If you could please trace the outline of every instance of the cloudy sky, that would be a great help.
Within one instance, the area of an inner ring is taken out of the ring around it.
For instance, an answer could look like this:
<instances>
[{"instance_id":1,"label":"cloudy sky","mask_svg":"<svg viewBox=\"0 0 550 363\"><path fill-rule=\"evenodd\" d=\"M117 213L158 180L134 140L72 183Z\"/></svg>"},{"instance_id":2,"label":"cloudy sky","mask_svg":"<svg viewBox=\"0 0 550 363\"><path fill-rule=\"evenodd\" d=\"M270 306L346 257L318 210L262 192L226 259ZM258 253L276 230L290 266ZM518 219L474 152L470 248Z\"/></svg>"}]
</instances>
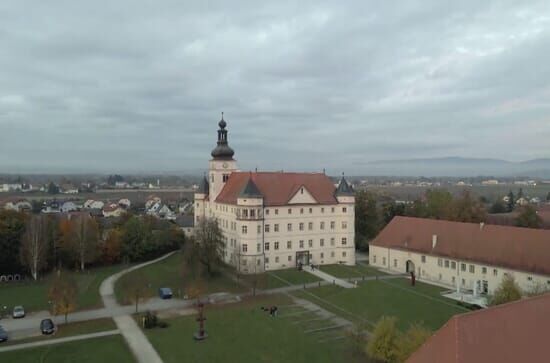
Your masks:
<instances>
[{"instance_id":1,"label":"cloudy sky","mask_svg":"<svg viewBox=\"0 0 550 363\"><path fill-rule=\"evenodd\" d=\"M214 144L221 110L225 112L230 143L242 168L360 171L365 161L451 156L502 158L516 161L550 156L550 1L330 1L274 1L269 5L256 1L19 1L0 1L0 171L101 171L105 172L168 171L181 172L204 169Z\"/></svg>"}]
</instances>

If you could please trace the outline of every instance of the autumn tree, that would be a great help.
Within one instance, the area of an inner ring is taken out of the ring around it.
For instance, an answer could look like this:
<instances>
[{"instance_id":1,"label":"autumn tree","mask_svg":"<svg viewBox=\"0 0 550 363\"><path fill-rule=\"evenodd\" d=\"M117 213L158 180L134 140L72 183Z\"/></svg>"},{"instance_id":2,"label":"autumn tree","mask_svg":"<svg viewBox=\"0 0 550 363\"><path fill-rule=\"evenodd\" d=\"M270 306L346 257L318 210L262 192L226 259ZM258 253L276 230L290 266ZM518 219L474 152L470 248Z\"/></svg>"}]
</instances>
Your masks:
<instances>
[{"instance_id":1,"label":"autumn tree","mask_svg":"<svg viewBox=\"0 0 550 363\"><path fill-rule=\"evenodd\" d=\"M540 228L542 224L542 220L534 207L528 205L523 207L522 207L520 212L518 216L516 217L515 222L516 226L530 228Z\"/></svg>"},{"instance_id":2,"label":"autumn tree","mask_svg":"<svg viewBox=\"0 0 550 363\"><path fill-rule=\"evenodd\" d=\"M413 353L421 347L424 343L432 334L432 332L420 323L413 323L405 333L400 336L398 344L397 355L397 362L405 362L410 356Z\"/></svg>"},{"instance_id":3,"label":"autumn tree","mask_svg":"<svg viewBox=\"0 0 550 363\"><path fill-rule=\"evenodd\" d=\"M138 313L138 306L140 301L145 298L148 290L149 285L149 281L146 275L140 270L136 270L122 277L120 284L121 286L121 290L125 299L129 302L135 304L135 312Z\"/></svg>"},{"instance_id":4,"label":"autumn tree","mask_svg":"<svg viewBox=\"0 0 550 363\"><path fill-rule=\"evenodd\" d=\"M199 222L194 236L194 240L189 242L189 244L194 243L197 249L195 253L198 257L198 261L202 264L209 276L213 275L216 271L223 263L223 254L224 246L223 235L216 219L210 218L205 218Z\"/></svg>"},{"instance_id":5,"label":"autumn tree","mask_svg":"<svg viewBox=\"0 0 550 363\"><path fill-rule=\"evenodd\" d=\"M366 350L367 354L372 358L383 362L392 363L397 362L398 357L399 331L397 327L397 319L394 317L389 317L383 316L377 323L370 337L369 338Z\"/></svg>"},{"instance_id":6,"label":"autumn tree","mask_svg":"<svg viewBox=\"0 0 550 363\"><path fill-rule=\"evenodd\" d=\"M63 314L65 319L65 323L67 323L67 318L68 314L76 310L77 292L78 294L77 284L75 280L68 272L62 271L58 271L57 275L53 280L48 292L48 297L52 304L51 307L53 315L58 315Z\"/></svg>"},{"instance_id":7,"label":"autumn tree","mask_svg":"<svg viewBox=\"0 0 550 363\"><path fill-rule=\"evenodd\" d=\"M509 212L513 211L515 204L515 200L514 193L510 190L508 194L507 207L508 212Z\"/></svg>"},{"instance_id":8,"label":"autumn tree","mask_svg":"<svg viewBox=\"0 0 550 363\"><path fill-rule=\"evenodd\" d=\"M495 290L493 295L490 297L489 302L490 305L498 305L514 301L521 299L522 295L521 289L517 283L512 275L505 274L499 286Z\"/></svg>"},{"instance_id":9,"label":"autumn tree","mask_svg":"<svg viewBox=\"0 0 550 363\"><path fill-rule=\"evenodd\" d=\"M449 219L452 214L452 210L453 198L452 194L448 191L443 189L428 189L425 194L426 212L428 218L441 219Z\"/></svg>"},{"instance_id":10,"label":"autumn tree","mask_svg":"<svg viewBox=\"0 0 550 363\"><path fill-rule=\"evenodd\" d=\"M118 229L111 229L107 234L107 236L102 246L102 261L108 264L113 264L119 262L121 258L122 246L122 232Z\"/></svg>"},{"instance_id":11,"label":"autumn tree","mask_svg":"<svg viewBox=\"0 0 550 363\"><path fill-rule=\"evenodd\" d=\"M78 259L81 271L85 270L85 264L88 263L93 262L97 256L98 252L98 243L99 239L97 222L88 214L81 214L72 220L74 237L73 242Z\"/></svg>"},{"instance_id":12,"label":"autumn tree","mask_svg":"<svg viewBox=\"0 0 550 363\"><path fill-rule=\"evenodd\" d=\"M19 272L21 268L19 256L22 237L25 231L25 226L26 218L24 213L7 210L0 210L0 274L9 274Z\"/></svg>"},{"instance_id":13,"label":"autumn tree","mask_svg":"<svg viewBox=\"0 0 550 363\"><path fill-rule=\"evenodd\" d=\"M373 193L366 191L361 191L356 193L355 204L355 242L357 247L362 250L368 250L368 242L376 236L380 229L380 216L377 207L376 198Z\"/></svg>"},{"instance_id":14,"label":"autumn tree","mask_svg":"<svg viewBox=\"0 0 550 363\"><path fill-rule=\"evenodd\" d=\"M482 203L477 199L473 198L470 192L466 190L464 190L459 197L453 200L450 213L450 219L454 221L472 223L477 223L484 222L486 219L487 213Z\"/></svg>"},{"instance_id":15,"label":"autumn tree","mask_svg":"<svg viewBox=\"0 0 550 363\"><path fill-rule=\"evenodd\" d=\"M21 263L28 268L34 280L38 280L38 274L46 265L49 247L46 236L47 226L47 221L44 215L32 215L28 220L22 240L20 252Z\"/></svg>"}]
</instances>

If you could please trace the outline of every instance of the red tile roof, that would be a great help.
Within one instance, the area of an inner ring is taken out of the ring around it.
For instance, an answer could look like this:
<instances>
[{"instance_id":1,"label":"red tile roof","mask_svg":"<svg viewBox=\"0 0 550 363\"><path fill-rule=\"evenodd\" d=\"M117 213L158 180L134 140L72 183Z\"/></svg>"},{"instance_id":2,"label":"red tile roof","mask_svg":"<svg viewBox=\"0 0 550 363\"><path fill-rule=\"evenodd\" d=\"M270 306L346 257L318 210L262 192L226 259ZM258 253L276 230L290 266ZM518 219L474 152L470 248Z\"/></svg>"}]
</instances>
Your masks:
<instances>
[{"instance_id":1,"label":"red tile roof","mask_svg":"<svg viewBox=\"0 0 550 363\"><path fill-rule=\"evenodd\" d=\"M533 229L507 226L487 225L407 217L394 217L392 221L387 225L371 243L370 245L387 247L452 258L473 261L490 265L504 267L516 270L550 275L550 230ZM435 248L432 248L432 235L437 235L437 242Z\"/></svg>"},{"instance_id":2,"label":"red tile roof","mask_svg":"<svg viewBox=\"0 0 550 363\"><path fill-rule=\"evenodd\" d=\"M536 297L460 315L454 316L408 359L406 363L487 363L491 362L508 363L528 362L533 363L545 363L550 361L550 352L548 348L548 339L550 335L550 294Z\"/></svg>"},{"instance_id":3,"label":"red tile roof","mask_svg":"<svg viewBox=\"0 0 550 363\"><path fill-rule=\"evenodd\" d=\"M231 174L224 187L216 199L217 203L236 204L238 196L245 186L249 179L252 179L264 198L264 205L269 206L277 206L286 205L302 185L305 187L319 204L336 204L337 201L334 195L335 187L332 181L325 174L319 173L297 173L275 172L235 172Z\"/></svg>"}]
</instances>

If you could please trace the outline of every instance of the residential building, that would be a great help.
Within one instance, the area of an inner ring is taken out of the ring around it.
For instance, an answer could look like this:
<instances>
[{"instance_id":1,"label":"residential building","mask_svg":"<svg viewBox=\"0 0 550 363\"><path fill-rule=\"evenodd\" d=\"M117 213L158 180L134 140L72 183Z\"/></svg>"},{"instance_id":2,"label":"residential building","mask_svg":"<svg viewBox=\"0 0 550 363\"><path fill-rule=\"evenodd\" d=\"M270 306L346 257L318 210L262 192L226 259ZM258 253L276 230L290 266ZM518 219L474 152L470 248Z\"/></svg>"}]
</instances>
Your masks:
<instances>
[{"instance_id":1,"label":"residential building","mask_svg":"<svg viewBox=\"0 0 550 363\"><path fill-rule=\"evenodd\" d=\"M482 296L493 293L505 275L512 275L520 287L527 292L537 288L550 288L550 231L546 230L494 225L479 224L396 216L379 234L370 244L369 251L370 265L398 273L414 273L417 279L429 283L451 288L464 295Z\"/></svg>"},{"instance_id":2,"label":"residential building","mask_svg":"<svg viewBox=\"0 0 550 363\"><path fill-rule=\"evenodd\" d=\"M62 204L60 208L60 212L66 213L76 211L79 209L77 205L73 202L71 201L67 201Z\"/></svg>"},{"instance_id":3,"label":"residential building","mask_svg":"<svg viewBox=\"0 0 550 363\"><path fill-rule=\"evenodd\" d=\"M194 216L192 215L179 215L175 220L175 222L185 234L186 236L190 236L193 234L194 228Z\"/></svg>"},{"instance_id":4,"label":"residential building","mask_svg":"<svg viewBox=\"0 0 550 363\"><path fill-rule=\"evenodd\" d=\"M237 170L237 162L233 159L234 151L228 145L226 123L223 117L219 124L217 147L211 152L212 158L209 163L208 179L205 175L195 194L195 226L203 218L216 218L223 232L225 245L224 254L225 262L234 266L243 273L251 273L293 267L300 265L344 263L350 265L355 264L354 229L354 192L343 176L337 186L323 173L253 172L242 172Z\"/></svg>"},{"instance_id":5,"label":"residential building","mask_svg":"<svg viewBox=\"0 0 550 363\"><path fill-rule=\"evenodd\" d=\"M490 362L507 363L527 362L532 363L545 363L549 361L548 340L550 333L550 294L539 296L464 314L454 316L416 351L408 358L407 363L486 363Z\"/></svg>"},{"instance_id":6,"label":"residential building","mask_svg":"<svg viewBox=\"0 0 550 363\"><path fill-rule=\"evenodd\" d=\"M5 200L4 205L4 209L18 211L18 212L25 211L31 211L32 209L32 204L28 201L24 199L16 198L12 198Z\"/></svg>"},{"instance_id":7,"label":"residential building","mask_svg":"<svg viewBox=\"0 0 550 363\"><path fill-rule=\"evenodd\" d=\"M124 208L120 205L116 203L110 203L112 204L105 205L103 208L102 212L103 216L107 218L114 217L119 217L126 213L126 209Z\"/></svg>"}]
</instances>

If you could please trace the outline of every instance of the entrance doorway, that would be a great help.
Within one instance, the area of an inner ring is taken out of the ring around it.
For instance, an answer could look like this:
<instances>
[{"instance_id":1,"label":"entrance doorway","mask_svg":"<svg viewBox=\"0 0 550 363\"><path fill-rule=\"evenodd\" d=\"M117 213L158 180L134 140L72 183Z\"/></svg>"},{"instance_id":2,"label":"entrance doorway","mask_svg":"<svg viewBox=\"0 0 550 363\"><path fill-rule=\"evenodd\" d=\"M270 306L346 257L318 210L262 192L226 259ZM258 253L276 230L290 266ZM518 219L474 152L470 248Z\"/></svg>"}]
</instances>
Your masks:
<instances>
[{"instance_id":1,"label":"entrance doorway","mask_svg":"<svg viewBox=\"0 0 550 363\"><path fill-rule=\"evenodd\" d=\"M309 251L300 251L296 252L296 267L309 265L310 257Z\"/></svg>"},{"instance_id":2,"label":"entrance doorway","mask_svg":"<svg viewBox=\"0 0 550 363\"><path fill-rule=\"evenodd\" d=\"M413 272L414 274L415 270L415 266L414 264L411 260L407 260L406 263L406 272L408 273Z\"/></svg>"}]
</instances>

